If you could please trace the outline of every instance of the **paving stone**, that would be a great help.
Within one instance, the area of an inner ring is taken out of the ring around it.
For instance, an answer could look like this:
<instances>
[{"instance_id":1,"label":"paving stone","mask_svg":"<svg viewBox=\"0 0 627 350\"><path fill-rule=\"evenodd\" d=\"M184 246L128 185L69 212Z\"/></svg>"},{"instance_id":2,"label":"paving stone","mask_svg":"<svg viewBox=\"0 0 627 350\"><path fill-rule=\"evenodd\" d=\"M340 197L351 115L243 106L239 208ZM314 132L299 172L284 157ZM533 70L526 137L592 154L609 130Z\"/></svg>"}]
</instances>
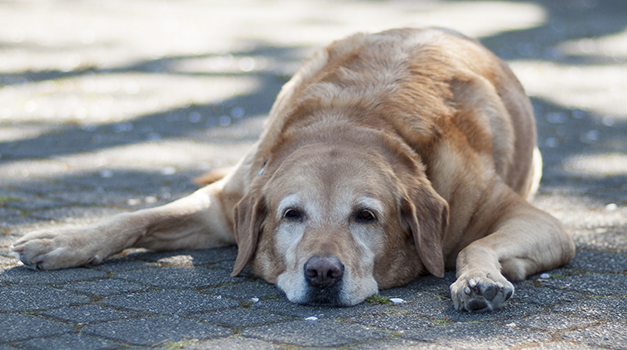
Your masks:
<instances>
[{"instance_id":1,"label":"paving stone","mask_svg":"<svg viewBox=\"0 0 627 350\"><path fill-rule=\"evenodd\" d=\"M387 332L372 330L361 326L348 324L340 322L328 320L319 320L315 321L298 321L258 327L248 328L242 331L241 335L267 341L284 343L303 346L334 347L345 346L354 343L386 338L391 335Z\"/></svg>"},{"instance_id":2,"label":"paving stone","mask_svg":"<svg viewBox=\"0 0 627 350\"><path fill-rule=\"evenodd\" d=\"M112 308L95 305L82 305L78 306L68 307L65 308L50 310L39 313L41 315L50 317L65 321L68 321L77 324L97 323L100 322L129 318L137 315L134 313L117 310Z\"/></svg>"},{"instance_id":3,"label":"paving stone","mask_svg":"<svg viewBox=\"0 0 627 350\"><path fill-rule=\"evenodd\" d=\"M452 348L436 344L420 342L415 341L406 339L394 339L390 340L386 340L367 343L355 346L348 347L347 349L356 350L412 350L416 349L433 350L450 350L454 348Z\"/></svg>"},{"instance_id":4,"label":"paving stone","mask_svg":"<svg viewBox=\"0 0 627 350\"><path fill-rule=\"evenodd\" d=\"M14 201L6 203L6 207L19 209L27 211L35 211L40 210L60 207L69 205L67 204L69 203L62 201L44 198L39 198L34 196L28 199L22 198L18 201ZM1 210L0 212L0 217L1 216Z\"/></svg>"},{"instance_id":5,"label":"paving stone","mask_svg":"<svg viewBox=\"0 0 627 350\"><path fill-rule=\"evenodd\" d=\"M627 304L623 298L609 297L600 297L578 302L567 303L555 306L553 309L554 311L579 316L583 316L591 318L612 321L627 321Z\"/></svg>"},{"instance_id":6,"label":"paving stone","mask_svg":"<svg viewBox=\"0 0 627 350\"><path fill-rule=\"evenodd\" d=\"M542 285L561 289L559 290L571 291L575 291L597 296L602 295L627 295L627 275L620 273L615 274L599 273L587 273L582 275L551 279L542 283Z\"/></svg>"},{"instance_id":7,"label":"paving stone","mask_svg":"<svg viewBox=\"0 0 627 350\"><path fill-rule=\"evenodd\" d=\"M64 334L51 337L31 339L17 343L20 348L36 350L63 349L99 350L114 349L119 349L121 344L98 338L80 334Z\"/></svg>"},{"instance_id":8,"label":"paving stone","mask_svg":"<svg viewBox=\"0 0 627 350\"><path fill-rule=\"evenodd\" d=\"M511 347L547 341L551 339L550 335L541 332L521 330L514 327L500 326L489 323L456 323L452 324L407 331L402 334L403 338L426 342L439 344L456 348L473 349L506 349Z\"/></svg>"},{"instance_id":9,"label":"paving stone","mask_svg":"<svg viewBox=\"0 0 627 350\"><path fill-rule=\"evenodd\" d=\"M86 268L74 268L58 270L34 270L21 266L3 270L0 274L0 281L11 284L20 285L49 285L67 283L99 279L108 277L107 273Z\"/></svg>"},{"instance_id":10,"label":"paving stone","mask_svg":"<svg viewBox=\"0 0 627 350\"><path fill-rule=\"evenodd\" d=\"M627 270L627 254L602 251L580 250L577 251L575 259L565 266L569 268L588 271L603 272L621 272Z\"/></svg>"},{"instance_id":11,"label":"paving stone","mask_svg":"<svg viewBox=\"0 0 627 350\"><path fill-rule=\"evenodd\" d=\"M21 216L23 212L17 209L4 207L5 206L0 206L0 218L11 217L17 216Z\"/></svg>"},{"instance_id":12,"label":"paving stone","mask_svg":"<svg viewBox=\"0 0 627 350\"><path fill-rule=\"evenodd\" d=\"M456 281L455 272L449 271L445 273L443 278L436 277L432 275L422 276L411 282L408 287L424 293L426 292L436 294L441 296L450 298L450 285Z\"/></svg>"},{"instance_id":13,"label":"paving stone","mask_svg":"<svg viewBox=\"0 0 627 350\"><path fill-rule=\"evenodd\" d=\"M171 177L160 176L158 173L152 174L136 171L112 170L111 176L103 177L100 172L75 177L65 178L62 180L68 184L84 186L87 187L96 184L102 189L120 191L124 189L133 190L143 187L157 188L170 185L175 179ZM189 177L185 179L177 179L182 182L189 181Z\"/></svg>"},{"instance_id":14,"label":"paving stone","mask_svg":"<svg viewBox=\"0 0 627 350\"><path fill-rule=\"evenodd\" d=\"M114 208L104 207L93 207L79 206L77 207L66 207L43 210L35 211L29 213L29 216L36 219L47 220L53 220L57 222L61 222L75 224L90 224L115 215L128 212L129 211Z\"/></svg>"},{"instance_id":15,"label":"paving stone","mask_svg":"<svg viewBox=\"0 0 627 350\"><path fill-rule=\"evenodd\" d=\"M186 339L206 339L220 337L224 337L232 334L232 331L227 328L217 326L185 318L175 317L149 317L145 318L136 318L85 326L82 330L82 334L89 334L136 345L143 346L155 345L164 341L175 342L179 342Z\"/></svg>"},{"instance_id":16,"label":"paving stone","mask_svg":"<svg viewBox=\"0 0 627 350\"><path fill-rule=\"evenodd\" d=\"M226 261L224 262L216 263L209 266L213 269L216 269L221 270L229 274L229 275L232 273L233 269L234 262L230 261ZM254 278L256 277L252 274L249 266L246 266L238 275L238 277L249 278Z\"/></svg>"},{"instance_id":17,"label":"paving stone","mask_svg":"<svg viewBox=\"0 0 627 350\"><path fill-rule=\"evenodd\" d=\"M478 313L460 312L454 309L453 301L445 300L427 303L407 304L402 304L398 306L399 309L408 312L413 315L422 317L439 322L445 321L464 322L486 322L504 320L523 317L532 314L540 312L545 309L539 305L527 304L523 303L517 304L510 302L506 304L504 308L490 312L482 313Z\"/></svg>"},{"instance_id":18,"label":"paving stone","mask_svg":"<svg viewBox=\"0 0 627 350\"><path fill-rule=\"evenodd\" d=\"M75 191L82 191L91 188L97 188L97 182L91 186L82 186L74 184L70 184L58 181L55 179L43 179L38 181L32 181L28 183L24 184L21 183L16 185L17 189L34 195L41 196L45 198L45 195L51 193L64 192L71 193Z\"/></svg>"},{"instance_id":19,"label":"paving stone","mask_svg":"<svg viewBox=\"0 0 627 350\"><path fill-rule=\"evenodd\" d=\"M174 343L169 349L175 348L185 350L221 350L225 349L242 350L285 350L286 347L254 339L237 336L231 336L231 337L200 341L188 342L190 341L184 341L178 344Z\"/></svg>"},{"instance_id":20,"label":"paving stone","mask_svg":"<svg viewBox=\"0 0 627 350\"><path fill-rule=\"evenodd\" d=\"M144 291L151 289L150 287L113 279L100 280L65 284L61 288L92 296L106 296L129 293Z\"/></svg>"},{"instance_id":21,"label":"paving stone","mask_svg":"<svg viewBox=\"0 0 627 350\"><path fill-rule=\"evenodd\" d=\"M142 261L135 260L131 258L121 257L113 257L104 260L101 264L94 266L90 267L91 269L112 272L118 272L123 271L145 269L159 266L159 264Z\"/></svg>"},{"instance_id":22,"label":"paving stone","mask_svg":"<svg viewBox=\"0 0 627 350\"><path fill-rule=\"evenodd\" d=\"M195 288L211 286L217 286L225 284L238 283L245 280L241 277L231 277L229 273L218 269L212 269L201 267L186 267L172 266L174 267L154 268L121 272L114 275L114 278L152 286L156 287L172 289L181 288Z\"/></svg>"},{"instance_id":23,"label":"paving stone","mask_svg":"<svg viewBox=\"0 0 627 350\"><path fill-rule=\"evenodd\" d=\"M580 342L588 345L622 349L626 348L627 340L627 324L623 323L609 323L601 325L595 327L591 327L566 333L562 335L562 339L569 340Z\"/></svg>"},{"instance_id":24,"label":"paving stone","mask_svg":"<svg viewBox=\"0 0 627 350\"><path fill-rule=\"evenodd\" d=\"M27 217L11 217L4 220L0 221L0 233L5 232L9 232L20 237L24 234L33 230L41 227L45 227L50 225L49 220L43 220L35 218ZM8 243L13 243L18 237L16 237Z\"/></svg>"},{"instance_id":25,"label":"paving stone","mask_svg":"<svg viewBox=\"0 0 627 350\"><path fill-rule=\"evenodd\" d=\"M560 289L536 287L532 281L524 281L515 283L515 292L510 302L518 304L523 303L534 304L544 306L548 306L566 302L581 301L589 298L589 297L581 293Z\"/></svg>"},{"instance_id":26,"label":"paving stone","mask_svg":"<svg viewBox=\"0 0 627 350\"><path fill-rule=\"evenodd\" d=\"M6 286L0 288L0 311L17 312L24 312L42 310L92 302L90 297L78 295L77 294L48 287L24 286Z\"/></svg>"},{"instance_id":27,"label":"paving stone","mask_svg":"<svg viewBox=\"0 0 627 350\"><path fill-rule=\"evenodd\" d=\"M588 320L576 317L557 314L538 314L519 319L510 320L518 327L535 329L543 331L550 331L552 332L565 330L577 327L584 327L596 323L595 321Z\"/></svg>"},{"instance_id":28,"label":"paving stone","mask_svg":"<svg viewBox=\"0 0 627 350\"><path fill-rule=\"evenodd\" d=\"M129 199L137 196L138 195L127 191L105 190L101 188L97 188L92 190L87 190L67 192L60 192L47 194L46 196L53 199L60 200L66 203L85 205L125 205Z\"/></svg>"},{"instance_id":29,"label":"paving stone","mask_svg":"<svg viewBox=\"0 0 627 350\"><path fill-rule=\"evenodd\" d=\"M3 314L0 318L0 343L4 343L13 342L26 339L49 336L73 331L75 327L63 323L45 319L36 316L19 314Z\"/></svg>"},{"instance_id":30,"label":"paving stone","mask_svg":"<svg viewBox=\"0 0 627 350\"><path fill-rule=\"evenodd\" d=\"M191 265L200 265L211 264L226 261L234 261L237 256L237 247L223 247L225 248L190 250L186 250L167 252L146 252L127 255L131 258L152 262L157 262L161 264L190 266Z\"/></svg>"},{"instance_id":31,"label":"paving stone","mask_svg":"<svg viewBox=\"0 0 627 350\"><path fill-rule=\"evenodd\" d=\"M294 320L290 318L252 309L235 309L233 310L228 310L194 315L193 317L197 319L201 319L214 324L233 327L243 327L258 326L258 325L275 323Z\"/></svg>"},{"instance_id":32,"label":"paving stone","mask_svg":"<svg viewBox=\"0 0 627 350\"><path fill-rule=\"evenodd\" d=\"M428 292L427 293L419 292L417 290L406 287L401 287L385 290L379 291L379 296L389 299L390 298L399 298L403 299L402 306L410 306L414 304L427 303L436 302L444 300L450 300L449 296L443 297L436 293Z\"/></svg>"},{"instance_id":33,"label":"paving stone","mask_svg":"<svg viewBox=\"0 0 627 350\"><path fill-rule=\"evenodd\" d=\"M388 304L382 305L372 305L363 303L350 307L337 307L315 306L301 305L289 302L286 298L262 300L251 305L251 308L256 309L263 310L282 315L294 317L303 318L314 316L321 319L336 318L347 318L388 312L393 310L397 307Z\"/></svg>"},{"instance_id":34,"label":"paving stone","mask_svg":"<svg viewBox=\"0 0 627 350\"><path fill-rule=\"evenodd\" d=\"M240 302L225 298L218 298L214 296L186 290L163 290L161 291L156 291L112 296L104 298L100 301L104 304L145 314L179 315L234 308L240 306Z\"/></svg>"},{"instance_id":35,"label":"paving stone","mask_svg":"<svg viewBox=\"0 0 627 350\"><path fill-rule=\"evenodd\" d=\"M8 265L13 265L16 263L17 259L13 257L11 257L5 256L0 253L0 265L4 265L8 267L10 266ZM0 271L4 270L0 268Z\"/></svg>"},{"instance_id":36,"label":"paving stone","mask_svg":"<svg viewBox=\"0 0 627 350\"><path fill-rule=\"evenodd\" d=\"M530 350L595 350L606 349L600 347L585 345L585 344L566 342L552 342L550 343L546 343L535 346L524 348Z\"/></svg>"},{"instance_id":37,"label":"paving stone","mask_svg":"<svg viewBox=\"0 0 627 350\"><path fill-rule=\"evenodd\" d=\"M350 319L350 322L352 322L366 326L375 327L397 332L400 331L420 329L437 325L436 323L413 316L407 312L391 312L383 315L365 316Z\"/></svg>"},{"instance_id":38,"label":"paving stone","mask_svg":"<svg viewBox=\"0 0 627 350\"><path fill-rule=\"evenodd\" d=\"M253 298L263 299L274 298L284 298L284 294L276 286L269 284L264 281L256 281L254 282L248 282L236 284L220 287L216 287L203 289L204 292L220 295L243 300L245 301L249 301Z\"/></svg>"}]
</instances>

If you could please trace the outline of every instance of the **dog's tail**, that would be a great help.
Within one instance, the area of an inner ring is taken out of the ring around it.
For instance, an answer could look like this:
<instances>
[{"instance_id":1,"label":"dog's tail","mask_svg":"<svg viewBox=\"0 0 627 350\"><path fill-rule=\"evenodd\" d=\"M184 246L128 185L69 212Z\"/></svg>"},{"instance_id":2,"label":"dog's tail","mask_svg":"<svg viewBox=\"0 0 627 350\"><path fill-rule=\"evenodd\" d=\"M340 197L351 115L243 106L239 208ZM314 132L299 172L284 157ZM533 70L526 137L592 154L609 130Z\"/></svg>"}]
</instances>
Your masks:
<instances>
[{"instance_id":1,"label":"dog's tail","mask_svg":"<svg viewBox=\"0 0 627 350\"><path fill-rule=\"evenodd\" d=\"M211 171L193 179L192 182L200 186L205 186L218 181L223 178L233 170L229 166L224 168L218 168Z\"/></svg>"}]
</instances>

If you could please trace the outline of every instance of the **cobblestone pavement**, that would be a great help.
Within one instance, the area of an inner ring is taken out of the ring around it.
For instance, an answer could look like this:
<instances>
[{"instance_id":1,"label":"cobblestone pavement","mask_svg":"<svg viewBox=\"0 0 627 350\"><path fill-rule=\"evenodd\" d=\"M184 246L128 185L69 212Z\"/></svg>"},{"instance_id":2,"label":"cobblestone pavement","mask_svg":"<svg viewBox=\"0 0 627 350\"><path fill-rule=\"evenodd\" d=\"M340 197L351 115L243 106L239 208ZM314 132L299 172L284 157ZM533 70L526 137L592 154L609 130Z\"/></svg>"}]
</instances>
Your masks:
<instances>
[{"instance_id":1,"label":"cobblestone pavement","mask_svg":"<svg viewBox=\"0 0 627 350\"><path fill-rule=\"evenodd\" d=\"M259 349L341 347L353 349L453 349L627 349L627 154L627 3L623 0L562 0L495 2L431 1L371 1L367 2L279 1L5 1L0 1L0 349L118 349L151 347L174 349ZM291 304L272 286L251 277L229 277L236 248L160 253L129 250L95 267L46 272L28 270L10 256L8 245L29 230L42 227L86 224L119 213L162 204L195 191L189 179L217 166L233 164L260 133L262 121L281 85L315 48L355 31L373 31L405 25L436 25L454 28L476 37L511 64L532 97L538 121L540 146L545 160L544 179L535 204L560 218L575 238L579 251L573 263L517 283L515 296L505 309L484 315L454 312L447 287L455 278L451 271L443 278L423 277L407 286L381 292L382 296L404 298L404 304L368 303L349 308L304 307Z\"/></svg>"}]
</instances>

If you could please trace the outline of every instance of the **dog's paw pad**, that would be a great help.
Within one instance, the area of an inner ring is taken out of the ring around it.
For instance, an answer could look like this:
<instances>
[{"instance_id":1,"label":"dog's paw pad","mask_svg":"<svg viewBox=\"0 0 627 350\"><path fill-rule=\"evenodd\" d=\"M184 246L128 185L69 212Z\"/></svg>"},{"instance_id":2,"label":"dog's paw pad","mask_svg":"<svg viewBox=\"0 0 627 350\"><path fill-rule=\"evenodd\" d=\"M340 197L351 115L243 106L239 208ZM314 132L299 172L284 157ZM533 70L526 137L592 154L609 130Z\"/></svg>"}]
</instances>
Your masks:
<instances>
[{"instance_id":1,"label":"dog's paw pad","mask_svg":"<svg viewBox=\"0 0 627 350\"><path fill-rule=\"evenodd\" d=\"M512 284L499 274L497 278L492 279L489 273L481 277L468 278L461 276L455 283L451 285L451 294L456 309L460 311L479 312L484 312L502 308L507 300L511 298L514 292L514 288Z\"/></svg>"}]
</instances>

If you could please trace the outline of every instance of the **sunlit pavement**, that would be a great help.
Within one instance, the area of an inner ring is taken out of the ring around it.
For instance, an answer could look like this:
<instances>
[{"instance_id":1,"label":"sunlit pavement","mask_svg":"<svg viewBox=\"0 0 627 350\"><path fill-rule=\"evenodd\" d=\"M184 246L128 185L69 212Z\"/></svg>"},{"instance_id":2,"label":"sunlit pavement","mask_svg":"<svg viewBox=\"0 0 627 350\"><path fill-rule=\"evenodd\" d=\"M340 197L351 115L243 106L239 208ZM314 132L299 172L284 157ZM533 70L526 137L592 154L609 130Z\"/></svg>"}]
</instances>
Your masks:
<instances>
[{"instance_id":1,"label":"sunlit pavement","mask_svg":"<svg viewBox=\"0 0 627 350\"><path fill-rule=\"evenodd\" d=\"M435 1L104 1L0 1L0 349L112 349L156 347L183 349L339 347L363 349L401 348L542 349L620 349L627 344L627 43L627 3L623 0L560 0L496 2ZM47 272L28 271L9 254L8 244L32 229L62 225L82 225L122 212L163 204L196 190L189 179L215 167L232 165L259 136L264 118L282 84L315 49L356 31L374 32L395 26L446 26L475 37L510 64L533 99L544 162L544 179L534 203L562 220L577 242L579 253L571 264L516 284L517 292L506 309L485 315L454 312L447 289L455 276L451 271L443 279L424 277L406 287L381 292L384 297L400 297L405 303L364 304L351 308L314 308L290 304L275 287L250 277L229 277L236 248L168 253L129 251L96 267Z\"/></svg>"}]
</instances>

